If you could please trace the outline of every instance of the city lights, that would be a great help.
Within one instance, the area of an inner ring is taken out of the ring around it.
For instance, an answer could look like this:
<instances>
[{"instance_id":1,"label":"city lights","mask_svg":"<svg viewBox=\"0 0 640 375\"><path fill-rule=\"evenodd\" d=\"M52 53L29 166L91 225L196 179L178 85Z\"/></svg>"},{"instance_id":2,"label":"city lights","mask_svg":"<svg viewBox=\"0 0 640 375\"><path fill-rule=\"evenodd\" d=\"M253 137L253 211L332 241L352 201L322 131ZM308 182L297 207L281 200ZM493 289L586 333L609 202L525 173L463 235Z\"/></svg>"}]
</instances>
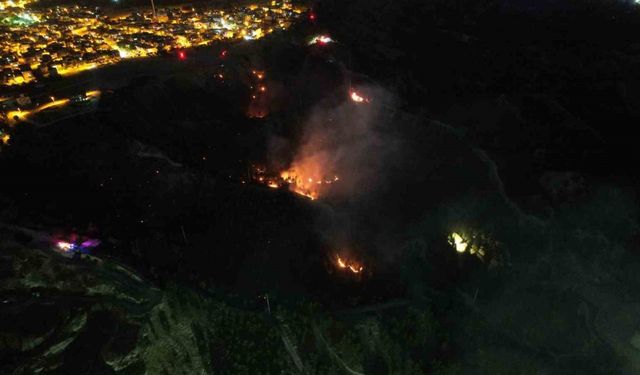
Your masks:
<instances>
[{"instance_id":1,"label":"city lights","mask_svg":"<svg viewBox=\"0 0 640 375\"><path fill-rule=\"evenodd\" d=\"M0 25L4 25L8 32L0 33L0 52L5 58L0 64L0 85L19 85L36 81L38 77L68 76L107 65L117 63L123 59L148 57L179 49L178 58L184 61L187 57L186 48L206 45L216 41L257 40L274 31L288 28L292 22L305 9L294 6L286 0L272 2L270 6L238 6L232 9L203 8L184 10L172 8L156 8L153 12L136 9L117 16L105 16L93 7L83 6L60 6L44 9L33 7L34 0L6 1L0 0ZM226 57L228 50L222 50L221 57Z\"/></svg>"}]
</instances>

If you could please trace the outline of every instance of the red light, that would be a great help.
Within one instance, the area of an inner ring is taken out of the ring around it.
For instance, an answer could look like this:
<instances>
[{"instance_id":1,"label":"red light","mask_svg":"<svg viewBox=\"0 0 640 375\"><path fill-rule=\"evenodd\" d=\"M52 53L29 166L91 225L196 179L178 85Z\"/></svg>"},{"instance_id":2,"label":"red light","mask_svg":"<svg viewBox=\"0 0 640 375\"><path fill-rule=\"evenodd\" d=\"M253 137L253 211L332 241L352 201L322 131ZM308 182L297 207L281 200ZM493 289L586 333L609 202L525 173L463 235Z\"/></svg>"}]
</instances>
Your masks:
<instances>
[{"instance_id":1,"label":"red light","mask_svg":"<svg viewBox=\"0 0 640 375\"><path fill-rule=\"evenodd\" d=\"M310 21L314 21L316 20L316 16L315 13L311 12L309 15L309 19Z\"/></svg>"},{"instance_id":2,"label":"red light","mask_svg":"<svg viewBox=\"0 0 640 375\"><path fill-rule=\"evenodd\" d=\"M227 56L227 50L223 50L221 53L221 57L224 58Z\"/></svg>"},{"instance_id":3,"label":"red light","mask_svg":"<svg viewBox=\"0 0 640 375\"><path fill-rule=\"evenodd\" d=\"M180 51L178 54L179 59L184 60L186 57L186 55L184 51Z\"/></svg>"}]
</instances>

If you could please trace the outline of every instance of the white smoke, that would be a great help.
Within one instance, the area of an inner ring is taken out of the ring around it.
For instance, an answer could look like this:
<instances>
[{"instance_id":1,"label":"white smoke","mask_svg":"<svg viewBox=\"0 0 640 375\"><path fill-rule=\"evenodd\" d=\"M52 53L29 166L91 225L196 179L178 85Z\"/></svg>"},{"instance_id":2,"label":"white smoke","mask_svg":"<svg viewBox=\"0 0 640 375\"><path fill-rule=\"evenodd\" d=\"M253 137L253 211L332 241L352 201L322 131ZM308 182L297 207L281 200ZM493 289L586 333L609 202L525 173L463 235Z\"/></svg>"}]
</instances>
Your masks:
<instances>
[{"instance_id":1,"label":"white smoke","mask_svg":"<svg viewBox=\"0 0 640 375\"><path fill-rule=\"evenodd\" d=\"M398 145L388 130L389 119L394 107L393 96L376 86L358 87L358 94L366 98L367 102L355 102L349 98L336 107L319 106L313 110L309 118L305 123L301 141L294 155L291 168L315 179L329 179L336 176L340 179L330 187L330 195L342 198L352 198L365 193L380 177L384 161Z\"/></svg>"}]
</instances>

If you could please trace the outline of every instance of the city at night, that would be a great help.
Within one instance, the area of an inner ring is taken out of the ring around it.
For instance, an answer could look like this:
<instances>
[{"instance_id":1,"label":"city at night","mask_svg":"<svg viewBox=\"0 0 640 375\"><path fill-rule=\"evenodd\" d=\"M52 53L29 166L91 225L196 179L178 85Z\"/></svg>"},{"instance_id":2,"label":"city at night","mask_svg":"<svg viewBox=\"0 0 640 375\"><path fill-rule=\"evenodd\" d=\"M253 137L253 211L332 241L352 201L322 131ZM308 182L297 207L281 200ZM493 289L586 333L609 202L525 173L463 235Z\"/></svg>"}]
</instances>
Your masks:
<instances>
[{"instance_id":1,"label":"city at night","mask_svg":"<svg viewBox=\"0 0 640 375\"><path fill-rule=\"evenodd\" d=\"M0 0L0 375L281 375L640 375L640 175L635 168L636 128L640 123L640 0Z\"/></svg>"}]
</instances>

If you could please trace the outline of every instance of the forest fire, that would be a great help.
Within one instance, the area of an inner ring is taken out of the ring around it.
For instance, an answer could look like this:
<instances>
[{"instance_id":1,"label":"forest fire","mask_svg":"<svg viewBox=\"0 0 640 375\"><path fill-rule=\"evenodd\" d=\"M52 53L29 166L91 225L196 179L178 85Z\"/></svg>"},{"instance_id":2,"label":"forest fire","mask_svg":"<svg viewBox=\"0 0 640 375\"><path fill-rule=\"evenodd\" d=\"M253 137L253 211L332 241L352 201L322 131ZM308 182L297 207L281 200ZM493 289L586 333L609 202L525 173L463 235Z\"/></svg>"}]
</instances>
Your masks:
<instances>
[{"instance_id":1,"label":"forest fire","mask_svg":"<svg viewBox=\"0 0 640 375\"><path fill-rule=\"evenodd\" d=\"M301 173L297 169L293 168L283 171L277 175L268 173L265 168L254 166L252 180L256 182L267 186L273 189L279 189L285 187L296 194L304 196L312 200L318 199L326 186L339 181L339 176L328 177L316 176L315 174Z\"/></svg>"},{"instance_id":2,"label":"forest fire","mask_svg":"<svg viewBox=\"0 0 640 375\"><path fill-rule=\"evenodd\" d=\"M329 185L340 180L337 175L330 178L317 175L313 177L309 174L301 172L293 168L285 171L280 174L281 179L288 185L290 190L296 193L307 197L313 200L318 198L324 186Z\"/></svg>"},{"instance_id":3,"label":"forest fire","mask_svg":"<svg viewBox=\"0 0 640 375\"><path fill-rule=\"evenodd\" d=\"M352 90L350 94L350 96L351 100L357 103L369 103L369 99L366 98L362 96L355 91Z\"/></svg>"},{"instance_id":4,"label":"forest fire","mask_svg":"<svg viewBox=\"0 0 640 375\"><path fill-rule=\"evenodd\" d=\"M338 268L344 270L349 271L355 274L360 274L364 269L364 267L360 264L356 262L345 259L336 254L336 264Z\"/></svg>"}]
</instances>

